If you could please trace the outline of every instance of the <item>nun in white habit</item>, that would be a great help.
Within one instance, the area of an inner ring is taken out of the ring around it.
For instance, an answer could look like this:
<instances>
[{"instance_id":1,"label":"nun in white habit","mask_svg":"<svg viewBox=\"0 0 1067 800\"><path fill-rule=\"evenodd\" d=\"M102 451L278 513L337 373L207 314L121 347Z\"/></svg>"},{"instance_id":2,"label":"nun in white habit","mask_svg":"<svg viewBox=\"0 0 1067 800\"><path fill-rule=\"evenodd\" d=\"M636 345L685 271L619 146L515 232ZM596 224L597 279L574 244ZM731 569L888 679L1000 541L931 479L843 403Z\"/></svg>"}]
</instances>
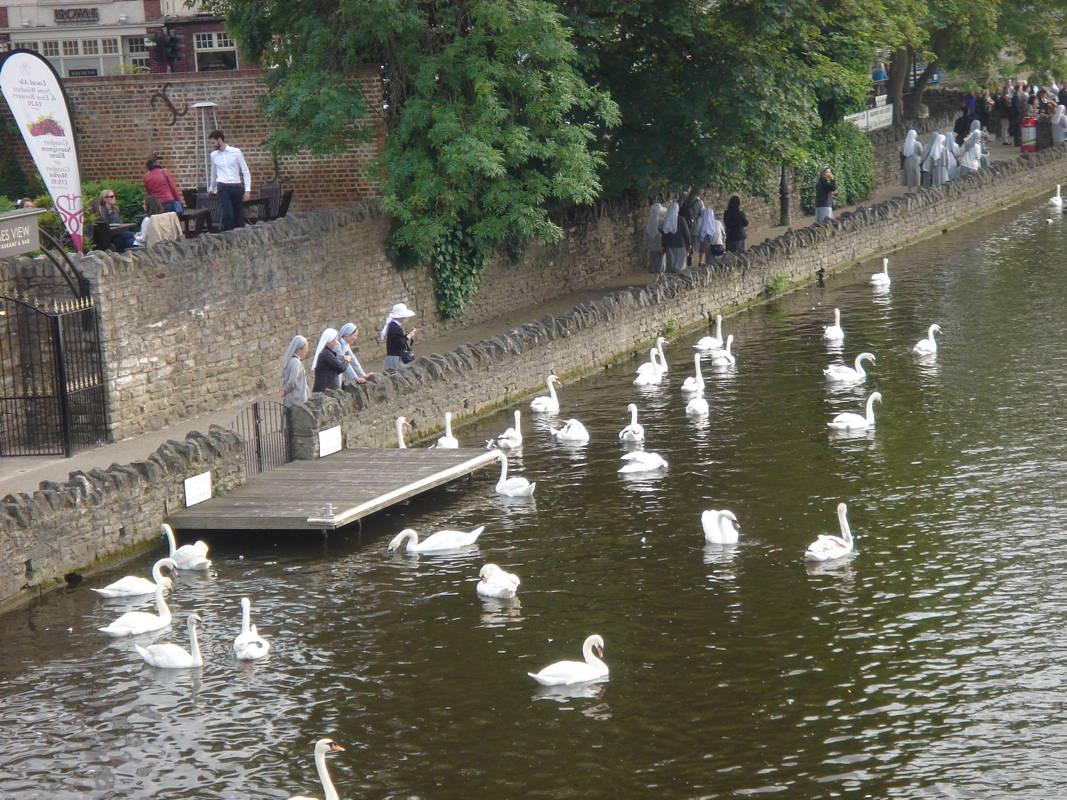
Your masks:
<instances>
[{"instance_id":1,"label":"nun in white habit","mask_svg":"<svg viewBox=\"0 0 1067 800\"><path fill-rule=\"evenodd\" d=\"M307 355L309 348L307 339L301 335L294 335L281 361L282 372L281 391L283 405L287 408L291 408L295 404L306 401L310 393L302 360Z\"/></svg>"},{"instance_id":2,"label":"nun in white habit","mask_svg":"<svg viewBox=\"0 0 1067 800\"><path fill-rule=\"evenodd\" d=\"M1064 105L1057 105L1056 109L1051 119L1053 145L1058 146L1064 143L1067 138L1067 110Z\"/></svg>"},{"instance_id":3,"label":"nun in white habit","mask_svg":"<svg viewBox=\"0 0 1067 800\"><path fill-rule=\"evenodd\" d=\"M313 392L318 393L331 389L340 389L340 379L346 368L348 363L340 354L340 344L337 330L332 328L326 328L320 337L312 362L312 366L315 376Z\"/></svg>"},{"instance_id":4,"label":"nun in white habit","mask_svg":"<svg viewBox=\"0 0 1067 800\"><path fill-rule=\"evenodd\" d=\"M948 182L948 165L944 143L944 134L937 133L933 137L931 144L924 157L922 170L930 175L930 185L939 186Z\"/></svg>"},{"instance_id":5,"label":"nun in white habit","mask_svg":"<svg viewBox=\"0 0 1067 800\"><path fill-rule=\"evenodd\" d=\"M644 232L645 245L649 255L649 272L657 274L663 272L663 250L661 224L661 219L665 214L665 209L661 203L657 202L651 205Z\"/></svg>"},{"instance_id":6,"label":"nun in white habit","mask_svg":"<svg viewBox=\"0 0 1067 800\"><path fill-rule=\"evenodd\" d=\"M918 139L917 132L912 129L907 132L905 140L901 148L902 184L910 189L919 188L921 181L920 163L922 155L922 144Z\"/></svg>"},{"instance_id":7,"label":"nun in white habit","mask_svg":"<svg viewBox=\"0 0 1067 800\"><path fill-rule=\"evenodd\" d=\"M954 133L951 129L944 133L944 144L947 157L948 167L948 182L954 181L958 176L958 159L960 152L960 147L956 142Z\"/></svg>"},{"instance_id":8,"label":"nun in white habit","mask_svg":"<svg viewBox=\"0 0 1067 800\"><path fill-rule=\"evenodd\" d=\"M976 173L981 168L982 158L981 126L979 120L974 120L971 125L971 130L961 146L959 159L960 173L961 177Z\"/></svg>"}]
</instances>

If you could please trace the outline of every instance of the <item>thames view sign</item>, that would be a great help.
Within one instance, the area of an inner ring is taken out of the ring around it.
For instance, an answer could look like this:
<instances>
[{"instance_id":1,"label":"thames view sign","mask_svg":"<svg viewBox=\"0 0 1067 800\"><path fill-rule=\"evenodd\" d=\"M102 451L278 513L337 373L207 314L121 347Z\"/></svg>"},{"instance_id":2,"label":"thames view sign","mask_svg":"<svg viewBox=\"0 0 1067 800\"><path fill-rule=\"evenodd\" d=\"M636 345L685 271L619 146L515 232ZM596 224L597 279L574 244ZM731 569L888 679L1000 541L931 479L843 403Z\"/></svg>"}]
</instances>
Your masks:
<instances>
[{"instance_id":1,"label":"thames view sign","mask_svg":"<svg viewBox=\"0 0 1067 800\"><path fill-rule=\"evenodd\" d=\"M44 213L42 209L28 209L0 214L0 258L15 256L40 249L37 216Z\"/></svg>"}]
</instances>

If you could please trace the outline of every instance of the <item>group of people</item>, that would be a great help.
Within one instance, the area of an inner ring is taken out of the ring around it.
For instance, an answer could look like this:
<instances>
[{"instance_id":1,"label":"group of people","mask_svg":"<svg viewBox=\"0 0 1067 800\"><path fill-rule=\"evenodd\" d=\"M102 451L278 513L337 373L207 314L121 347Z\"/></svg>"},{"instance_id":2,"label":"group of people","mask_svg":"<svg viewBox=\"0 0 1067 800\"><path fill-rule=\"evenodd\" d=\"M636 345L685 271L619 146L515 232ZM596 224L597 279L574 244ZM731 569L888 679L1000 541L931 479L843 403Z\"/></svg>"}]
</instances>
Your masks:
<instances>
[{"instance_id":1,"label":"group of people","mask_svg":"<svg viewBox=\"0 0 1067 800\"><path fill-rule=\"evenodd\" d=\"M969 93L964 100L964 109L981 120L986 127L999 132L1001 144L1018 146L1022 144L1022 121L1028 117L1049 116L1052 120L1053 145L1060 145L1067 136L1067 119L1064 115L1064 109L1067 104L1067 83L1061 85L1054 82L1048 86L1031 85L1025 79L1016 82L1009 78L994 96L986 89L978 99Z\"/></svg>"},{"instance_id":2,"label":"group of people","mask_svg":"<svg viewBox=\"0 0 1067 800\"><path fill-rule=\"evenodd\" d=\"M299 334L293 337L282 358L281 397L286 408L307 400L312 394L340 388L344 382L363 384L375 377L375 373L364 370L352 349L360 335L356 323L347 322L338 329L328 327L322 331L311 361L311 369L314 374L313 387L309 388L303 361L310 351L309 339ZM414 360L413 345L418 328L404 331L404 320L415 316L415 312L402 303L397 303L389 310L378 338L387 348L382 370L402 368Z\"/></svg>"},{"instance_id":3,"label":"group of people","mask_svg":"<svg viewBox=\"0 0 1067 800\"><path fill-rule=\"evenodd\" d=\"M722 220L718 219L712 208L706 206L696 193L672 202L665 206L657 200L650 208L645 228L645 241L649 256L649 271L654 274L669 273L681 273L690 263L705 264L729 252L744 252L748 220L741 210L739 197L735 195L730 198Z\"/></svg>"},{"instance_id":4,"label":"group of people","mask_svg":"<svg viewBox=\"0 0 1067 800\"><path fill-rule=\"evenodd\" d=\"M957 125L954 129L933 134L924 146L914 128L908 131L900 151L902 184L910 189L916 189L921 186L941 186L960 177L975 173L988 164L988 155L986 149L988 138L979 119L972 119L964 131Z\"/></svg>"}]
</instances>

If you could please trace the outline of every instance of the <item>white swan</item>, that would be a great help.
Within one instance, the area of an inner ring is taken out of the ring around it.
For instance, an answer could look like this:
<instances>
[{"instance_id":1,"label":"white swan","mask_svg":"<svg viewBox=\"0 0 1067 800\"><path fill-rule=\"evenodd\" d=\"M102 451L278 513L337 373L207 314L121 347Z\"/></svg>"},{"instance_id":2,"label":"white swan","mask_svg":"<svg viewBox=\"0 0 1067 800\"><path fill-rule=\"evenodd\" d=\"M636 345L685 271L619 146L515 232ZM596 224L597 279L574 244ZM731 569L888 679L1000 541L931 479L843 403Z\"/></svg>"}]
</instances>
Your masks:
<instances>
[{"instance_id":1,"label":"white swan","mask_svg":"<svg viewBox=\"0 0 1067 800\"><path fill-rule=\"evenodd\" d=\"M537 413L544 413L553 414L558 413L560 408L554 385L559 383L558 377L554 375L549 375L546 381L549 394L546 396L536 396L530 404L531 410Z\"/></svg>"},{"instance_id":2,"label":"white swan","mask_svg":"<svg viewBox=\"0 0 1067 800\"><path fill-rule=\"evenodd\" d=\"M738 543L741 526L733 512L725 510L705 510L701 516L701 520L705 541L710 544L734 544Z\"/></svg>"},{"instance_id":3,"label":"white swan","mask_svg":"<svg viewBox=\"0 0 1067 800\"><path fill-rule=\"evenodd\" d=\"M568 419L561 428L554 429L550 429L550 433L557 441L574 444L584 444L588 442L590 438L589 434L583 423L575 419Z\"/></svg>"},{"instance_id":4,"label":"white swan","mask_svg":"<svg viewBox=\"0 0 1067 800\"><path fill-rule=\"evenodd\" d=\"M1050 198L1049 203L1051 205L1058 209L1062 209L1063 205L1063 199L1061 193L1061 185L1057 183L1056 190L1056 194Z\"/></svg>"},{"instance_id":5,"label":"white swan","mask_svg":"<svg viewBox=\"0 0 1067 800\"><path fill-rule=\"evenodd\" d=\"M468 532L449 530L435 532L420 542L416 530L408 528L402 531L393 538L388 547L389 551L394 551L398 549L407 541L406 552L411 553L427 553L458 549L475 543L486 527L480 526Z\"/></svg>"},{"instance_id":6,"label":"white swan","mask_svg":"<svg viewBox=\"0 0 1067 800\"><path fill-rule=\"evenodd\" d=\"M173 588L171 578L162 575L162 570L165 566L177 575L177 564L172 558L163 558L154 563L151 571L153 580L132 576L126 576L102 588L93 588L91 590L106 598L142 596L152 594L160 584L167 589Z\"/></svg>"},{"instance_id":7,"label":"white swan","mask_svg":"<svg viewBox=\"0 0 1067 800\"><path fill-rule=\"evenodd\" d=\"M702 396L698 396L689 400L686 406L685 412L687 416L695 419L705 417L709 415L709 405L707 400Z\"/></svg>"},{"instance_id":8,"label":"white swan","mask_svg":"<svg viewBox=\"0 0 1067 800\"><path fill-rule=\"evenodd\" d=\"M410 425L404 416L400 416L396 418L395 425L395 432L398 444L398 449L407 449L404 437L404 427Z\"/></svg>"},{"instance_id":9,"label":"white swan","mask_svg":"<svg viewBox=\"0 0 1067 800\"><path fill-rule=\"evenodd\" d=\"M701 371L701 355L698 353L694 355L694 361L695 375L687 377L683 382L681 389L682 394L699 394L704 391L705 385Z\"/></svg>"},{"instance_id":10,"label":"white swan","mask_svg":"<svg viewBox=\"0 0 1067 800\"><path fill-rule=\"evenodd\" d=\"M476 585L477 594L483 597L498 599L511 599L515 597L520 583L519 576L507 572L495 564L489 563L482 567L479 573L479 581Z\"/></svg>"},{"instance_id":11,"label":"white swan","mask_svg":"<svg viewBox=\"0 0 1067 800\"><path fill-rule=\"evenodd\" d=\"M842 502L837 505L837 515L842 536L836 536L825 534L819 535L815 541L809 545L804 554L805 559L809 561L824 562L844 557L851 554L854 550L854 544L847 518L847 506Z\"/></svg>"},{"instance_id":12,"label":"white swan","mask_svg":"<svg viewBox=\"0 0 1067 800\"><path fill-rule=\"evenodd\" d=\"M872 274L869 282L875 286L887 287L891 284L891 280L888 271L889 258L883 258L883 268L882 272Z\"/></svg>"},{"instance_id":13,"label":"white swan","mask_svg":"<svg viewBox=\"0 0 1067 800\"><path fill-rule=\"evenodd\" d=\"M627 408L631 415L630 424L625 427L619 432L618 437L621 441L632 443L639 443L643 442L645 438L645 434L643 426L638 423L638 408L636 404L630 403Z\"/></svg>"},{"instance_id":14,"label":"white swan","mask_svg":"<svg viewBox=\"0 0 1067 800\"><path fill-rule=\"evenodd\" d=\"M657 367L660 358L659 351L655 348L650 349L650 357L651 361L643 364L638 370L635 378L632 383L637 386L647 386L660 384L666 376L666 370L661 371ZM644 369L650 365L654 365L650 368Z\"/></svg>"},{"instance_id":15,"label":"white swan","mask_svg":"<svg viewBox=\"0 0 1067 800\"><path fill-rule=\"evenodd\" d=\"M502 452L500 456L501 468L500 476L495 488L497 493L504 496L515 497L525 497L532 496L536 486L536 482L532 483L523 477L507 477L508 462L506 457Z\"/></svg>"},{"instance_id":16,"label":"white swan","mask_svg":"<svg viewBox=\"0 0 1067 800\"><path fill-rule=\"evenodd\" d=\"M875 420L873 406L875 401L882 402L882 395L878 392L874 392L868 398L866 404L866 416L851 412L837 414L828 425L832 429L840 431L855 431L862 430L875 426Z\"/></svg>"},{"instance_id":17,"label":"white swan","mask_svg":"<svg viewBox=\"0 0 1067 800\"><path fill-rule=\"evenodd\" d=\"M176 547L175 537L172 528L168 524L162 523L162 531L168 542L170 551L169 555L177 564L179 569L199 571L208 570L211 566L212 562L207 558L208 546L205 542L199 540L194 543Z\"/></svg>"},{"instance_id":18,"label":"white swan","mask_svg":"<svg viewBox=\"0 0 1067 800\"><path fill-rule=\"evenodd\" d=\"M863 360L868 360L875 364L875 356L867 351L856 356L854 368L842 365L833 364L824 369L823 373L829 381L843 383L861 383L865 381L867 374L862 365Z\"/></svg>"},{"instance_id":19,"label":"white swan","mask_svg":"<svg viewBox=\"0 0 1067 800\"><path fill-rule=\"evenodd\" d=\"M668 462L657 453L642 451L636 451L622 455L622 460L626 462L617 472L627 474L656 471L668 468Z\"/></svg>"},{"instance_id":20,"label":"white swan","mask_svg":"<svg viewBox=\"0 0 1067 800\"><path fill-rule=\"evenodd\" d=\"M248 597L241 598L242 616L241 630L238 636L234 639L233 646L235 655L238 660L254 660L264 657L269 653L270 643L259 635L257 627L250 624L250 601Z\"/></svg>"},{"instance_id":21,"label":"white swan","mask_svg":"<svg viewBox=\"0 0 1067 800\"><path fill-rule=\"evenodd\" d=\"M660 352L655 346L649 350L649 361L641 363L635 372L636 376L648 373L664 374L666 370L660 368Z\"/></svg>"},{"instance_id":22,"label":"white swan","mask_svg":"<svg viewBox=\"0 0 1067 800\"><path fill-rule=\"evenodd\" d=\"M188 616L187 626L190 642L191 653L175 643L154 644L147 647L143 647L135 644L136 651L148 665L159 668L182 669L197 668L203 666L203 660L197 637L196 625L202 620L197 614L193 613Z\"/></svg>"},{"instance_id":23,"label":"white swan","mask_svg":"<svg viewBox=\"0 0 1067 800\"><path fill-rule=\"evenodd\" d=\"M602 661L604 644L602 637L596 634L588 636L583 645L584 662L562 661L551 664L537 673L527 673L542 686L553 686L575 684L606 679L609 674L608 666Z\"/></svg>"},{"instance_id":24,"label":"white swan","mask_svg":"<svg viewBox=\"0 0 1067 800\"><path fill-rule=\"evenodd\" d=\"M918 341L912 348L912 354L919 356L935 356L937 352L937 346L934 334L943 332L938 324L931 324L928 329L928 333L927 337Z\"/></svg>"},{"instance_id":25,"label":"white swan","mask_svg":"<svg viewBox=\"0 0 1067 800\"><path fill-rule=\"evenodd\" d=\"M170 625L172 618L171 612L163 597L163 586L157 584L155 591L155 601L157 614L139 611L126 612L107 626L98 630L112 637L134 636L162 629Z\"/></svg>"},{"instance_id":26,"label":"white swan","mask_svg":"<svg viewBox=\"0 0 1067 800\"><path fill-rule=\"evenodd\" d=\"M521 431L521 413L517 408L514 412L514 425L505 430L505 432L494 439L487 442L487 446L492 447L494 446L506 449L516 449L522 446L523 438Z\"/></svg>"},{"instance_id":27,"label":"white swan","mask_svg":"<svg viewBox=\"0 0 1067 800\"><path fill-rule=\"evenodd\" d=\"M436 446L439 448L452 449L456 449L460 447L458 441L453 435L451 426L452 414L450 411L445 413L445 434L437 440Z\"/></svg>"},{"instance_id":28,"label":"white swan","mask_svg":"<svg viewBox=\"0 0 1067 800\"><path fill-rule=\"evenodd\" d=\"M329 775L326 764L326 752L344 752L345 748L336 742L326 737L317 741L314 751L314 759L318 776L324 791L324 800L340 800L339 796ZM288 800L316 800L318 799L305 796L292 796Z\"/></svg>"},{"instance_id":29,"label":"white swan","mask_svg":"<svg viewBox=\"0 0 1067 800\"><path fill-rule=\"evenodd\" d=\"M834 341L838 342L844 339L844 332L840 324L840 312L839 308L834 308L834 315L835 319L834 324L824 327L823 338L829 341Z\"/></svg>"},{"instance_id":30,"label":"white swan","mask_svg":"<svg viewBox=\"0 0 1067 800\"><path fill-rule=\"evenodd\" d=\"M715 324L715 332L714 336L705 336L698 340L694 347L697 351L705 352L722 349L723 345L722 330L722 316L717 314Z\"/></svg>"},{"instance_id":31,"label":"white swan","mask_svg":"<svg viewBox=\"0 0 1067 800\"><path fill-rule=\"evenodd\" d=\"M711 357L711 365L717 367L735 365L735 357L732 353L732 345L734 338L733 334L729 334L726 340L724 349L713 353Z\"/></svg>"}]
</instances>

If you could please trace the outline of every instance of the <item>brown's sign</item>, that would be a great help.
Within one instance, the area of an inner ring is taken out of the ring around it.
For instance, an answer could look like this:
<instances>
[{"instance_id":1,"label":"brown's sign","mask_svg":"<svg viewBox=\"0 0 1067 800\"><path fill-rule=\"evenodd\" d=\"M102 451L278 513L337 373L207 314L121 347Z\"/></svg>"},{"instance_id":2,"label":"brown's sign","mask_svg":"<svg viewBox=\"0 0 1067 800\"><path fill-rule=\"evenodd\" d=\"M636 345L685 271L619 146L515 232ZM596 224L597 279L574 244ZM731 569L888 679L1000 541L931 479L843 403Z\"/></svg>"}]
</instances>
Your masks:
<instances>
[{"instance_id":1,"label":"brown's sign","mask_svg":"<svg viewBox=\"0 0 1067 800\"><path fill-rule=\"evenodd\" d=\"M99 12L97 8L56 8L54 11L54 23L76 23L99 22Z\"/></svg>"}]
</instances>

